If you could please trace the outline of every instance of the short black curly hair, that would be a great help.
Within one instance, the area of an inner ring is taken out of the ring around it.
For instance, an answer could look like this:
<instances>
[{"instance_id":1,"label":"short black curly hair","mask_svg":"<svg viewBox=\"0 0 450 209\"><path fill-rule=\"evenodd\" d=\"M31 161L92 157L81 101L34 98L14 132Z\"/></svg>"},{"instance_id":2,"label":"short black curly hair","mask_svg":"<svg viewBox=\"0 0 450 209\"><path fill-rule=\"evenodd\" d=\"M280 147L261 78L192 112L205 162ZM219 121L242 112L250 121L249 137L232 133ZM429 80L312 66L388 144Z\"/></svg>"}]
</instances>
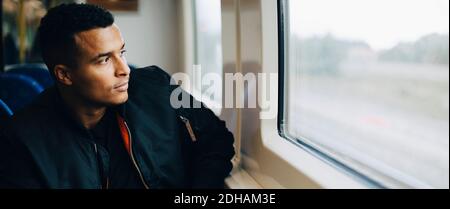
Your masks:
<instances>
[{"instance_id":1,"label":"short black curly hair","mask_svg":"<svg viewBox=\"0 0 450 209\"><path fill-rule=\"evenodd\" d=\"M70 3L72 4L62 4L51 9L48 12L41 20L38 30L38 34L42 57L52 75L54 75L53 70L56 65L61 64L74 68L77 68L77 58L79 55L75 40L75 34L85 31L97 28L105 28L111 26L114 22L114 18L112 14L104 8L94 5Z\"/></svg>"}]
</instances>

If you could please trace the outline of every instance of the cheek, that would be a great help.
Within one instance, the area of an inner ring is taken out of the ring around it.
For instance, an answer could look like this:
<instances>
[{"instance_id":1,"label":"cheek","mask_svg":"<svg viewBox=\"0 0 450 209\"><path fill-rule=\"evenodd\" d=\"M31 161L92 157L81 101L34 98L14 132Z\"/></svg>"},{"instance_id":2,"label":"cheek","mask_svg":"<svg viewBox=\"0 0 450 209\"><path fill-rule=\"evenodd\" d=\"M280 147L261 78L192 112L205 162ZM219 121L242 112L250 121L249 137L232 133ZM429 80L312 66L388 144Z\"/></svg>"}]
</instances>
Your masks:
<instances>
[{"instance_id":1,"label":"cheek","mask_svg":"<svg viewBox=\"0 0 450 209\"><path fill-rule=\"evenodd\" d=\"M113 86L111 83L111 79L110 79L105 75L91 73L91 74L84 76L78 80L76 88L83 96L96 100L101 100L102 98L106 98L111 93Z\"/></svg>"},{"instance_id":2,"label":"cheek","mask_svg":"<svg viewBox=\"0 0 450 209\"><path fill-rule=\"evenodd\" d=\"M87 86L87 91L92 92L90 93L94 96L100 97L101 96L103 97L108 95L111 91L111 87L106 79L96 79L95 80L91 80L89 85L85 85Z\"/></svg>"}]
</instances>

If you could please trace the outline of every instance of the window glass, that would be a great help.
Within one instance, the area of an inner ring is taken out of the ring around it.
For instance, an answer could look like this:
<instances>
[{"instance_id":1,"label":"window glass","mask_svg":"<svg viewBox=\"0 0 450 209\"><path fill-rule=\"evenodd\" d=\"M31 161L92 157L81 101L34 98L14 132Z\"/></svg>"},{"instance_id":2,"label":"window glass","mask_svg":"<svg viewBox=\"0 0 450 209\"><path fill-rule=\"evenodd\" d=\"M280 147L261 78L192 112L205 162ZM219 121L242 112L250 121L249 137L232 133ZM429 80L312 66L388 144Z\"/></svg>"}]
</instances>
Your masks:
<instances>
[{"instance_id":1,"label":"window glass","mask_svg":"<svg viewBox=\"0 0 450 209\"><path fill-rule=\"evenodd\" d=\"M204 82L202 83L202 78L208 74L213 74L220 77L222 80L222 40L221 7L221 0L194 0L194 7L195 15L194 13L195 37L195 70L201 70L201 74L197 74L194 85L194 91L198 91L201 92L203 101L206 105L217 107L222 105L222 85L214 85L214 89L212 83Z\"/></svg>"},{"instance_id":2,"label":"window glass","mask_svg":"<svg viewBox=\"0 0 450 209\"><path fill-rule=\"evenodd\" d=\"M366 176L388 187L449 188L449 0L443 0L339 0L286 0L286 31L285 108L286 133L290 138L299 140Z\"/></svg>"}]
</instances>

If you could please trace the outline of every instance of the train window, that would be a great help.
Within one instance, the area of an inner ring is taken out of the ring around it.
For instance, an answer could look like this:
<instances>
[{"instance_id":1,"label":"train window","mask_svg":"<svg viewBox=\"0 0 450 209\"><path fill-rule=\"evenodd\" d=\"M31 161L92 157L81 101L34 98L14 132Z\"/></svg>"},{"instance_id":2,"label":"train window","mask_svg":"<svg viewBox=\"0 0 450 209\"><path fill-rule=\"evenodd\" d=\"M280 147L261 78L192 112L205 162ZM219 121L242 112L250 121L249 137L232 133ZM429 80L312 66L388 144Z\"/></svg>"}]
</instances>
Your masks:
<instances>
[{"instance_id":1,"label":"train window","mask_svg":"<svg viewBox=\"0 0 450 209\"><path fill-rule=\"evenodd\" d=\"M328 0L280 0L282 42L284 47L281 51L283 80L283 117L280 123L281 131L286 138L322 157L333 164L377 186L391 188L449 188L449 0L381 0L377 1L345 0L338 1Z\"/></svg>"},{"instance_id":2,"label":"train window","mask_svg":"<svg viewBox=\"0 0 450 209\"><path fill-rule=\"evenodd\" d=\"M222 45L221 2L220 0L194 0L194 26L195 50L194 57L195 61L194 74L195 78L194 85L194 91L198 91L201 92L202 99L205 104L213 109L219 109L216 113L220 114L220 108L222 103L222 85L213 85L212 81L221 81L223 72L222 63ZM207 78L210 80L201 80Z\"/></svg>"}]
</instances>

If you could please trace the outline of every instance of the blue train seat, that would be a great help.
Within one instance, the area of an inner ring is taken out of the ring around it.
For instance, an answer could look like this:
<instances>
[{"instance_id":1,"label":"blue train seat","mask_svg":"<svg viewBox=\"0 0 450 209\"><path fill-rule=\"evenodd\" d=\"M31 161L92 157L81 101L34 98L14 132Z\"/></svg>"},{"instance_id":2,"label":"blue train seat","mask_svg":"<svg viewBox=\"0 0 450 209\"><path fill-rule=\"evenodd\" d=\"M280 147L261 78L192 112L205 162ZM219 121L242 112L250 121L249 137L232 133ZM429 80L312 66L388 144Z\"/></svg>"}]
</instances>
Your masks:
<instances>
[{"instance_id":1,"label":"blue train seat","mask_svg":"<svg viewBox=\"0 0 450 209\"><path fill-rule=\"evenodd\" d=\"M45 89L53 85L54 84L54 80L51 76L47 68L44 64L18 64L16 65L9 65L5 67L6 72L12 74L17 74L29 76L35 80Z\"/></svg>"},{"instance_id":2,"label":"blue train seat","mask_svg":"<svg viewBox=\"0 0 450 209\"><path fill-rule=\"evenodd\" d=\"M0 118L4 117L6 117L4 116L9 117L13 115L13 113L9 107L0 99Z\"/></svg>"},{"instance_id":3,"label":"blue train seat","mask_svg":"<svg viewBox=\"0 0 450 209\"><path fill-rule=\"evenodd\" d=\"M9 106L13 113L30 103L37 96L41 93L44 89L39 83L32 78L27 76L15 74L2 73L0 76L0 99Z\"/></svg>"}]
</instances>

